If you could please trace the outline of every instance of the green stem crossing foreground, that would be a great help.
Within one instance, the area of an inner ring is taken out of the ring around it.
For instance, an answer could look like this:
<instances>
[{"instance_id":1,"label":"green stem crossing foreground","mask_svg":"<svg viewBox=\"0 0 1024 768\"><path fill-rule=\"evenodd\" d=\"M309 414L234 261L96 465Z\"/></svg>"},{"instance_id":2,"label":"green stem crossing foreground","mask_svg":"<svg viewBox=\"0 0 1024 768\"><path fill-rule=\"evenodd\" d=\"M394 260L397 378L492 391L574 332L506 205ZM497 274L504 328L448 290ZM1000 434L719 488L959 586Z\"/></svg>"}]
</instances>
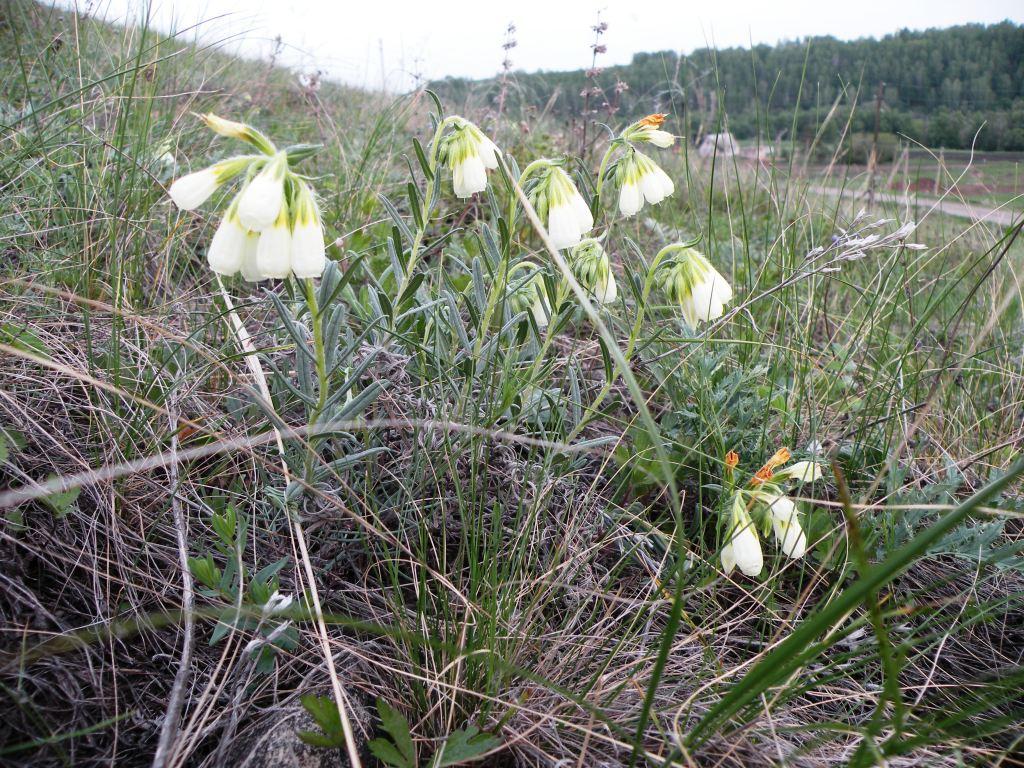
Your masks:
<instances>
[{"instance_id":1,"label":"green stem crossing foreground","mask_svg":"<svg viewBox=\"0 0 1024 768\"><path fill-rule=\"evenodd\" d=\"M304 480L311 484L317 456L316 451L317 440L314 428L319 422L328 398L329 384L320 308L317 299L316 289L312 279L306 279L301 282L310 316L314 345L314 356L318 387L317 402L309 417L308 447L304 471Z\"/></svg>"}]
</instances>

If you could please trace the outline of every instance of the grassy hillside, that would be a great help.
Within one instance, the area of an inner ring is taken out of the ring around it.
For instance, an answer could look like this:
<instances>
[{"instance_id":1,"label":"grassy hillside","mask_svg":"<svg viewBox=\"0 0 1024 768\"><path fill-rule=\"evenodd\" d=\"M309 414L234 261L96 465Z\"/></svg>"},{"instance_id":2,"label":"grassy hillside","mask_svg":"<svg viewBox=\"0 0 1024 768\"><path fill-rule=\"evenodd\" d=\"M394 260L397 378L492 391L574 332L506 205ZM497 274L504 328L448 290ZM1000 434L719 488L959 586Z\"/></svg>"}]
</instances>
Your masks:
<instances>
[{"instance_id":1,"label":"grassy hillside","mask_svg":"<svg viewBox=\"0 0 1024 768\"><path fill-rule=\"evenodd\" d=\"M822 196L797 158L767 164L699 160L684 144L639 147L674 180L674 194L630 217L621 214L618 174L631 150L600 136L584 157L562 121L521 109L466 112L506 152L481 193L461 199L435 151L454 134L450 106L421 91L394 100L333 85L303 86L293 72L15 0L0 12L0 512L0 701L0 763L44 765L340 765L355 758L365 765L1012 765L1020 751L1024 576L1021 534L1024 402L1021 217L1007 228L915 207ZM217 278L206 265L213 236L232 198L225 187L193 212L176 209L166 194L172 179L252 148L208 131L197 115L209 112L253 125L280 145L321 145L293 167L318 193L331 264L320 280ZM535 216L545 158L558 159L590 207L618 292L600 291L576 249L554 250ZM667 284L674 243L694 243L735 292L717 319L688 323L685 290ZM764 565L752 574L727 567L744 514L756 521ZM781 449L820 465L822 477L802 485L759 470ZM787 529L756 494L767 477L794 502ZM612 121L615 134L645 114L625 105ZM805 554L785 542L795 523L805 532ZM686 136L678 113L663 127Z\"/></svg>"}]
</instances>

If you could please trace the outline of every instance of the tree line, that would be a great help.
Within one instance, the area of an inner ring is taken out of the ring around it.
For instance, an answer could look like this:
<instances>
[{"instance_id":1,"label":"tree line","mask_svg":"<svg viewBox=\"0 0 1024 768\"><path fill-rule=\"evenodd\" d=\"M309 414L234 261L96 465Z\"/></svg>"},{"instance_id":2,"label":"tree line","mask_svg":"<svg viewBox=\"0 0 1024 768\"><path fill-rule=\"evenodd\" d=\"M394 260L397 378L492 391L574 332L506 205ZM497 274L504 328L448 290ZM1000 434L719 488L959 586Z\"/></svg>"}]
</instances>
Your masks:
<instances>
[{"instance_id":1,"label":"tree line","mask_svg":"<svg viewBox=\"0 0 1024 768\"><path fill-rule=\"evenodd\" d=\"M839 40L833 37L815 37L750 48L704 49L685 55L670 51L636 54L629 64L593 71L514 73L503 83L499 77L479 81L452 77L430 85L454 102L482 100L494 108L503 87L506 92L504 109L539 109L565 120L580 120L586 106L593 120L617 112L630 116L651 110L673 113L690 131L690 135L727 129L740 138L825 143L844 134L875 131L877 100L879 129L933 147L991 150L1024 150L1024 26L1007 21L992 25L975 24L921 31L903 30L879 39Z\"/></svg>"}]
</instances>

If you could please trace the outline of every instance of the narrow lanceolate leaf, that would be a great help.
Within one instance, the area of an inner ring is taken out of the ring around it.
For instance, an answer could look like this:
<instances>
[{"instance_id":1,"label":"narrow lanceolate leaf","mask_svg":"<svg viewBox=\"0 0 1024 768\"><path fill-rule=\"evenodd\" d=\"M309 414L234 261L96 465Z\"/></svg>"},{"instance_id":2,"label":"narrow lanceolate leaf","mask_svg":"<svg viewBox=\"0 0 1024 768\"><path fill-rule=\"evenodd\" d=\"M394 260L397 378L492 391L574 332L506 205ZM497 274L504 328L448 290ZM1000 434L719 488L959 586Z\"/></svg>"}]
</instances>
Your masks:
<instances>
[{"instance_id":1,"label":"narrow lanceolate leaf","mask_svg":"<svg viewBox=\"0 0 1024 768\"><path fill-rule=\"evenodd\" d=\"M298 325L278 295L271 291L267 293L273 302L284 327L295 343L296 348L311 362L315 364L315 358L312 350L309 345L309 334L304 327Z\"/></svg>"},{"instance_id":2,"label":"narrow lanceolate leaf","mask_svg":"<svg viewBox=\"0 0 1024 768\"><path fill-rule=\"evenodd\" d=\"M402 216L394 205L387 196L383 194L379 194L378 196L387 213L401 233L406 242L410 244L413 242L414 238L413 234Z\"/></svg>"},{"instance_id":3,"label":"narrow lanceolate leaf","mask_svg":"<svg viewBox=\"0 0 1024 768\"><path fill-rule=\"evenodd\" d=\"M322 479L328 478L340 473L357 464L382 453L390 452L392 450L385 446L379 446L350 454L329 463L318 471L317 478Z\"/></svg>"},{"instance_id":4,"label":"narrow lanceolate leaf","mask_svg":"<svg viewBox=\"0 0 1024 768\"><path fill-rule=\"evenodd\" d=\"M433 174L430 168L429 163L421 143L418 138L413 137L413 143L414 149L419 163L424 175L428 182L433 181Z\"/></svg>"},{"instance_id":5,"label":"narrow lanceolate leaf","mask_svg":"<svg viewBox=\"0 0 1024 768\"><path fill-rule=\"evenodd\" d=\"M282 150L287 154L289 164L294 165L316 154L324 146L320 144L303 143L299 144L291 145Z\"/></svg>"},{"instance_id":6,"label":"narrow lanceolate leaf","mask_svg":"<svg viewBox=\"0 0 1024 768\"><path fill-rule=\"evenodd\" d=\"M343 408L339 411L338 418L344 420L350 420L355 418L359 415L375 401L384 390L384 386L379 382L375 381L355 397Z\"/></svg>"},{"instance_id":7,"label":"narrow lanceolate leaf","mask_svg":"<svg viewBox=\"0 0 1024 768\"><path fill-rule=\"evenodd\" d=\"M471 343L461 317L454 297L450 290L445 290L445 296L447 300L449 310L448 317L448 322L455 330L461 342L464 351L468 353L471 348Z\"/></svg>"},{"instance_id":8,"label":"narrow lanceolate leaf","mask_svg":"<svg viewBox=\"0 0 1024 768\"><path fill-rule=\"evenodd\" d=\"M962 522L973 510L994 498L1024 471L1024 457L1020 457L1001 478L994 480L878 564L864 572L861 577L831 602L801 624L785 639L748 671L697 724L687 737L689 746L699 745L728 723L749 704L759 701L762 693L772 686L781 682L829 648L829 643L818 640L858 608L868 595L890 582L946 534Z\"/></svg>"},{"instance_id":9,"label":"narrow lanceolate leaf","mask_svg":"<svg viewBox=\"0 0 1024 768\"><path fill-rule=\"evenodd\" d=\"M332 281L330 291L321 293L319 303L321 307L326 307L332 304L334 301L359 272L359 268L366 257L368 253L362 253L354 258L349 264L347 269L341 274L341 278L336 283ZM328 271L324 274L329 274L332 269L338 269L337 264L332 261L328 266ZM323 288L323 281L321 287Z\"/></svg>"},{"instance_id":10,"label":"narrow lanceolate leaf","mask_svg":"<svg viewBox=\"0 0 1024 768\"><path fill-rule=\"evenodd\" d=\"M422 202L420 198L419 193L415 185L410 182L407 186L407 196L417 229L424 230L424 222L422 216Z\"/></svg>"}]
</instances>

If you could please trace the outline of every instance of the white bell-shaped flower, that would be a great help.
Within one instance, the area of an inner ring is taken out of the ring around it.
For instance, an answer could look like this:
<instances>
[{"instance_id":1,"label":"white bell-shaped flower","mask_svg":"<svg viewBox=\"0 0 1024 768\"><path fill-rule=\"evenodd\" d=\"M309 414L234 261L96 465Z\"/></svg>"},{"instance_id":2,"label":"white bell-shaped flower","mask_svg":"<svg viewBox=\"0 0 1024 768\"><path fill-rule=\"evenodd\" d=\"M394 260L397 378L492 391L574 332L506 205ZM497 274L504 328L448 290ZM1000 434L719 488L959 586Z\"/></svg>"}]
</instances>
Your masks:
<instances>
[{"instance_id":1,"label":"white bell-shaped flower","mask_svg":"<svg viewBox=\"0 0 1024 768\"><path fill-rule=\"evenodd\" d=\"M639 168L639 186L647 203L656 204L674 193L674 183L664 170L645 155L637 152L637 164Z\"/></svg>"},{"instance_id":2,"label":"white bell-shaped flower","mask_svg":"<svg viewBox=\"0 0 1024 768\"><path fill-rule=\"evenodd\" d=\"M243 156L228 159L217 163L199 171L192 172L175 180L168 189L168 193L175 205L182 210L194 210L204 203L219 187L233 178L248 167L256 158Z\"/></svg>"},{"instance_id":3,"label":"white bell-shaped flower","mask_svg":"<svg viewBox=\"0 0 1024 768\"><path fill-rule=\"evenodd\" d=\"M289 609L293 602L293 597L287 594L283 595L278 591L272 593L263 606L262 611L264 618L279 614Z\"/></svg>"},{"instance_id":4,"label":"white bell-shaped flower","mask_svg":"<svg viewBox=\"0 0 1024 768\"><path fill-rule=\"evenodd\" d=\"M796 559L805 555L807 543L805 534L799 522L796 505L789 497L778 495L779 496L763 495L762 500L767 505L771 516L774 534L782 550L788 557Z\"/></svg>"},{"instance_id":5,"label":"white bell-shaped flower","mask_svg":"<svg viewBox=\"0 0 1024 768\"><path fill-rule=\"evenodd\" d=\"M229 277L238 273L242 265L247 236L247 232L240 224L235 208L231 206L226 213L214 234L207 251L207 260L211 270L225 277Z\"/></svg>"},{"instance_id":6,"label":"white bell-shaped flower","mask_svg":"<svg viewBox=\"0 0 1024 768\"><path fill-rule=\"evenodd\" d=\"M247 232L242 256L242 260L240 270L242 278L248 282L259 282L265 279L259 270L257 261L258 253L258 245L260 238L260 234L253 232Z\"/></svg>"},{"instance_id":7,"label":"white bell-shaped flower","mask_svg":"<svg viewBox=\"0 0 1024 768\"><path fill-rule=\"evenodd\" d=\"M284 181L287 170L287 158L285 153L281 152L271 159L267 164L242 190L238 199L238 215L243 226L252 231L261 232L270 227L275 225L285 204Z\"/></svg>"},{"instance_id":8,"label":"white bell-shaped flower","mask_svg":"<svg viewBox=\"0 0 1024 768\"><path fill-rule=\"evenodd\" d=\"M297 195L291 247L291 270L295 277L300 279L321 277L326 264L326 252L323 228L315 198L307 185L302 184Z\"/></svg>"},{"instance_id":9,"label":"white bell-shaped flower","mask_svg":"<svg viewBox=\"0 0 1024 768\"><path fill-rule=\"evenodd\" d=\"M168 189L168 193L172 200L179 209L186 210L193 210L206 201L220 185L214 167L209 167L202 170L190 173L175 180Z\"/></svg>"},{"instance_id":10,"label":"white bell-shaped flower","mask_svg":"<svg viewBox=\"0 0 1024 768\"><path fill-rule=\"evenodd\" d=\"M745 507L742 494L737 493L733 499L726 542L721 553L723 569L727 575L734 567L738 567L746 576L758 576L763 568L763 556L757 531Z\"/></svg>"},{"instance_id":11,"label":"white bell-shaped flower","mask_svg":"<svg viewBox=\"0 0 1024 768\"><path fill-rule=\"evenodd\" d=\"M809 461L805 460L796 462L790 466L777 471L774 476L777 481L788 480L793 480L799 483L812 483L822 478L823 474L823 468L821 463L816 461Z\"/></svg>"},{"instance_id":12,"label":"white bell-shaped flower","mask_svg":"<svg viewBox=\"0 0 1024 768\"><path fill-rule=\"evenodd\" d=\"M282 206L277 219L272 226L261 231L257 248L257 269L262 279L280 279L287 278L291 272L292 235L287 206Z\"/></svg>"},{"instance_id":13,"label":"white bell-shaped flower","mask_svg":"<svg viewBox=\"0 0 1024 768\"><path fill-rule=\"evenodd\" d=\"M552 246L559 250L574 247L593 228L594 221L590 208L564 169L558 166L552 165L546 170L545 174L539 181L533 195L537 202L538 211L546 212L546 227Z\"/></svg>"},{"instance_id":14,"label":"white bell-shaped flower","mask_svg":"<svg viewBox=\"0 0 1024 768\"><path fill-rule=\"evenodd\" d=\"M752 523L748 519L748 524L734 530L729 541L723 549L722 556L723 567L728 574L731 570L730 563L735 565L746 575L752 577L758 576L763 568L763 556L759 539Z\"/></svg>"}]
</instances>

